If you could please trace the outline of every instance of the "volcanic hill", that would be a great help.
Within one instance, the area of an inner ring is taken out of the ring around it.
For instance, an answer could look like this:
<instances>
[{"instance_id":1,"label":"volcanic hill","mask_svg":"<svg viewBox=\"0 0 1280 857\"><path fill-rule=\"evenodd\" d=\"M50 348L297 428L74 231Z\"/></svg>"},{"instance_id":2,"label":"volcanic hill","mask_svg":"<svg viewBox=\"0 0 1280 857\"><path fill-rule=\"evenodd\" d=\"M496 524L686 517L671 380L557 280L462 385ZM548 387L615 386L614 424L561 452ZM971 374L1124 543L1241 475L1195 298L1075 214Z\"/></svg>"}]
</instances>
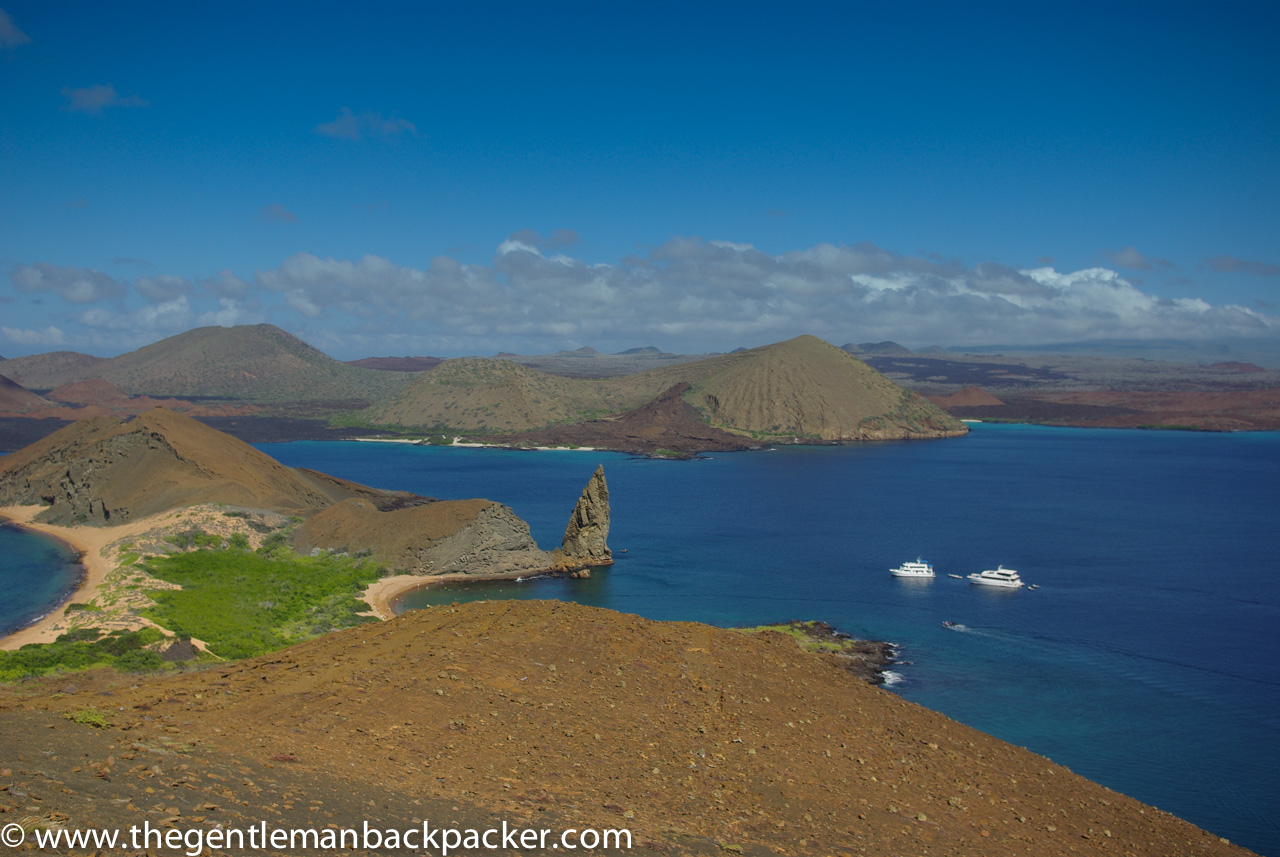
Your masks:
<instances>
[{"instance_id":1,"label":"volcanic hill","mask_svg":"<svg viewBox=\"0 0 1280 857\"><path fill-rule=\"evenodd\" d=\"M20 413L41 408L49 407L51 403L3 375L0 375L0 412L7 412Z\"/></svg>"},{"instance_id":2,"label":"volcanic hill","mask_svg":"<svg viewBox=\"0 0 1280 857\"><path fill-rule=\"evenodd\" d=\"M97 358L51 360L51 354L0 363L0 373L7 365L18 364L15 370L27 385L39 388L54 387L100 377L129 393L157 396L212 396L255 401L283 401L361 399L367 401L392 394L405 384L408 376L350 366L332 358L296 337L270 324L246 326L196 328L108 360Z\"/></svg>"},{"instance_id":3,"label":"volcanic hill","mask_svg":"<svg viewBox=\"0 0 1280 857\"><path fill-rule=\"evenodd\" d=\"M691 457L691 452L738 451L763 448L762 442L708 425L695 408L682 398L691 385L687 382L679 382L646 404L615 417L595 419L529 431L519 434L486 436L488 442L534 447L561 446L601 448L638 454L668 457Z\"/></svg>"},{"instance_id":4,"label":"volcanic hill","mask_svg":"<svg viewBox=\"0 0 1280 857\"><path fill-rule=\"evenodd\" d=\"M684 397L705 416L713 426L768 437L815 438L830 441L938 437L965 434L966 427L913 392L899 386L852 355L813 336L800 336L792 340L659 371L665 376L690 380L694 386Z\"/></svg>"},{"instance_id":5,"label":"volcanic hill","mask_svg":"<svg viewBox=\"0 0 1280 857\"><path fill-rule=\"evenodd\" d=\"M72 351L57 351L0 361L0 373L31 389L51 389L63 384L92 377L97 374L96 367L107 362L107 359Z\"/></svg>"},{"instance_id":6,"label":"volcanic hill","mask_svg":"<svg viewBox=\"0 0 1280 857\"><path fill-rule=\"evenodd\" d=\"M182 415L158 407L128 422L108 417L87 418L71 424L33 444L0 459L0 505L47 505L38 518L45 523L111 525L198 503L223 503L293 514L313 512L346 497L389 497L394 495L308 471L287 468L255 448Z\"/></svg>"},{"instance_id":7,"label":"volcanic hill","mask_svg":"<svg viewBox=\"0 0 1280 857\"><path fill-rule=\"evenodd\" d=\"M834 441L963 435L966 427L915 394L895 384L853 356L810 335L782 343L643 372L619 378L586 379L551 376L508 361L470 359L448 361L422 375L391 404L374 412L374 419L400 425L510 434L635 410L675 386L684 384L682 397L710 427L763 440L817 440ZM628 431L645 433L634 418Z\"/></svg>"},{"instance_id":8,"label":"volcanic hill","mask_svg":"<svg viewBox=\"0 0 1280 857\"><path fill-rule=\"evenodd\" d=\"M611 385L599 381L564 378L537 371L507 360L479 358L461 358L445 361L435 368L418 376L395 400L382 407L372 409L374 421L405 426L442 427L466 431L520 432L556 423L573 422L595 413L622 410L637 404Z\"/></svg>"},{"instance_id":9,"label":"volcanic hill","mask_svg":"<svg viewBox=\"0 0 1280 857\"><path fill-rule=\"evenodd\" d=\"M1179 819L1098 785L1036 754L993 738L861 681L820 654L806 653L789 637L650 620L570 603L505 600L436 607L332 634L259 658L158 679L127 678L113 686L92 676L54 682L36 696L30 686L0 706L0 753L13 784L0 798L4 817L75 828L165 824L181 829L242 828L265 820L271 827L376 827L510 827L627 829L642 854L949 855L959 856L1244 855L1246 851ZM96 718L103 729L71 722Z\"/></svg>"}]
</instances>

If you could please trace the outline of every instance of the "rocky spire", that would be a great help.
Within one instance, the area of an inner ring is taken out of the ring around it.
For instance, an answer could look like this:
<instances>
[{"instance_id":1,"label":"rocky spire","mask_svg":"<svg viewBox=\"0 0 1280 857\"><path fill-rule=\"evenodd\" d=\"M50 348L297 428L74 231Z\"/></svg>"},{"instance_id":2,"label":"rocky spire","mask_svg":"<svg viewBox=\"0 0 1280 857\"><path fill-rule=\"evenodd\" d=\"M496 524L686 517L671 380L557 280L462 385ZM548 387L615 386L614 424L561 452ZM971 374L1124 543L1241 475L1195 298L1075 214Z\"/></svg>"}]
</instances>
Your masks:
<instances>
[{"instance_id":1,"label":"rocky spire","mask_svg":"<svg viewBox=\"0 0 1280 857\"><path fill-rule=\"evenodd\" d=\"M585 488L572 513L559 551L566 562L576 565L606 565L613 562L611 552L606 543L610 524L609 495L602 464L597 469Z\"/></svg>"}]
</instances>

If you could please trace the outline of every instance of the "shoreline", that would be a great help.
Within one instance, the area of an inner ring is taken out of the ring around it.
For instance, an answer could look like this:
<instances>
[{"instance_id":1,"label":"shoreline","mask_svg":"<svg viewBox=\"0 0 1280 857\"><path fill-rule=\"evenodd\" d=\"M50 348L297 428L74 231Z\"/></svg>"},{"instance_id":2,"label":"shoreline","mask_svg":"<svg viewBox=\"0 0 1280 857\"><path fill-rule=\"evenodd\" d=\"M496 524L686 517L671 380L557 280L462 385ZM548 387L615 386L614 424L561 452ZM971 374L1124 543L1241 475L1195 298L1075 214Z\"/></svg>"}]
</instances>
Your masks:
<instances>
[{"instance_id":1,"label":"shoreline","mask_svg":"<svg viewBox=\"0 0 1280 857\"><path fill-rule=\"evenodd\" d=\"M47 507L36 505L0 507L0 517L13 526L53 538L65 544L78 555L78 561L83 570L78 585L67 593L59 604L37 620L0 638L0 650L14 650L31 643L51 643L66 629L59 624L65 621L67 606L77 600L90 601L99 594L108 575L118 568L118 558L103 555L107 548L122 539L139 535L154 526L158 516L115 527L103 528L82 526L70 527L40 523L32 519Z\"/></svg>"},{"instance_id":2,"label":"shoreline","mask_svg":"<svg viewBox=\"0 0 1280 857\"><path fill-rule=\"evenodd\" d=\"M557 573L553 568L529 572L510 572L484 575L456 572L428 576L408 574L397 574L381 578L368 585L359 597L370 605L374 615L382 622L399 616L394 610L394 604L401 597L417 589L436 584L466 582L478 583L516 580L524 578L540 577Z\"/></svg>"},{"instance_id":3,"label":"shoreline","mask_svg":"<svg viewBox=\"0 0 1280 857\"><path fill-rule=\"evenodd\" d=\"M481 448L510 449L518 451L558 451L579 452L618 451L587 446L547 446L517 447L502 443L487 443L480 441L463 441L456 439L447 444L424 444L421 439L397 438L356 437L342 439L365 443L384 443L462 448Z\"/></svg>"}]
</instances>

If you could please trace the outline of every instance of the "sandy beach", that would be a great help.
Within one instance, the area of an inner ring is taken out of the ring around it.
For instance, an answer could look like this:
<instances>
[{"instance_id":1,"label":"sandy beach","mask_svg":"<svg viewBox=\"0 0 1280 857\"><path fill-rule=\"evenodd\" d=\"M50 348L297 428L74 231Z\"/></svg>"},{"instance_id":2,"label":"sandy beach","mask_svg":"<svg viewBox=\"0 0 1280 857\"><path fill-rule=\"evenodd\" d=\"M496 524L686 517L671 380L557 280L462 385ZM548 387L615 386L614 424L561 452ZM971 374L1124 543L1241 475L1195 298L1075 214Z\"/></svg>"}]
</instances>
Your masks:
<instances>
[{"instance_id":1,"label":"sandy beach","mask_svg":"<svg viewBox=\"0 0 1280 857\"><path fill-rule=\"evenodd\" d=\"M58 539L79 553L85 571L80 584L61 605L39 620L0 639L0 650L13 650L30 643L49 643L68 630L66 608L69 603L90 601L102 592L106 578L119 567L119 552L108 548L125 539L135 538L165 525L187 510L176 510L118 526L106 527L52 525L33 521L46 506L26 506L0 507L0 517L14 525ZM400 574L382 578L369 585L361 596L370 605L372 613L382 620L394 618L393 602L403 594L419 587L440 583L467 581L510 580L531 574L525 573L486 575L455 573L431 576Z\"/></svg>"},{"instance_id":2,"label":"sandy beach","mask_svg":"<svg viewBox=\"0 0 1280 857\"><path fill-rule=\"evenodd\" d=\"M105 549L123 538L135 536L155 527L159 518L144 519L124 525L111 527L65 527L35 522L33 518L47 507L34 505L26 506L0 507L0 515L11 524L56 538L80 553L85 573L79 586L62 605L34 623L0 639L0 649L13 650L29 643L51 643L65 630L63 626L67 603L91 600L97 594L108 574L116 568L118 560Z\"/></svg>"},{"instance_id":3,"label":"sandy beach","mask_svg":"<svg viewBox=\"0 0 1280 857\"><path fill-rule=\"evenodd\" d=\"M429 576L409 574L394 575L382 578L369 585L361 596L371 607L373 612L379 619L387 620L395 617L393 605L397 598L415 589L440 583L461 582L478 582L514 580L524 577L533 577L547 572L525 572L504 574L484 575L461 573L451 573Z\"/></svg>"}]
</instances>

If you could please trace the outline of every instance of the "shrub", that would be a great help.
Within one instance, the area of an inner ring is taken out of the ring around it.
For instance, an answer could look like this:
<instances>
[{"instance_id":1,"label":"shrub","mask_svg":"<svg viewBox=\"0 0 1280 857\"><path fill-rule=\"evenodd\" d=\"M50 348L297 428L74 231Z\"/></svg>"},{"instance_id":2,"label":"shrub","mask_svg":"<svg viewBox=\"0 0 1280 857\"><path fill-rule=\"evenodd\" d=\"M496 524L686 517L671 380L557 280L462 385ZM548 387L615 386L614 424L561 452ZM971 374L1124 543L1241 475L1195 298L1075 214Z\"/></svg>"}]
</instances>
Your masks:
<instances>
[{"instance_id":1,"label":"shrub","mask_svg":"<svg viewBox=\"0 0 1280 857\"><path fill-rule=\"evenodd\" d=\"M374 620L358 614L368 610L357 594L384 572L371 562L329 554L303 558L280 547L254 553L199 551L154 559L147 568L151 574L163 580L181 585L182 589L151 592L156 605L145 612L146 617L182 636L193 636L205 641L213 653L226 658L248 657L281 648L330 630Z\"/></svg>"}]
</instances>

